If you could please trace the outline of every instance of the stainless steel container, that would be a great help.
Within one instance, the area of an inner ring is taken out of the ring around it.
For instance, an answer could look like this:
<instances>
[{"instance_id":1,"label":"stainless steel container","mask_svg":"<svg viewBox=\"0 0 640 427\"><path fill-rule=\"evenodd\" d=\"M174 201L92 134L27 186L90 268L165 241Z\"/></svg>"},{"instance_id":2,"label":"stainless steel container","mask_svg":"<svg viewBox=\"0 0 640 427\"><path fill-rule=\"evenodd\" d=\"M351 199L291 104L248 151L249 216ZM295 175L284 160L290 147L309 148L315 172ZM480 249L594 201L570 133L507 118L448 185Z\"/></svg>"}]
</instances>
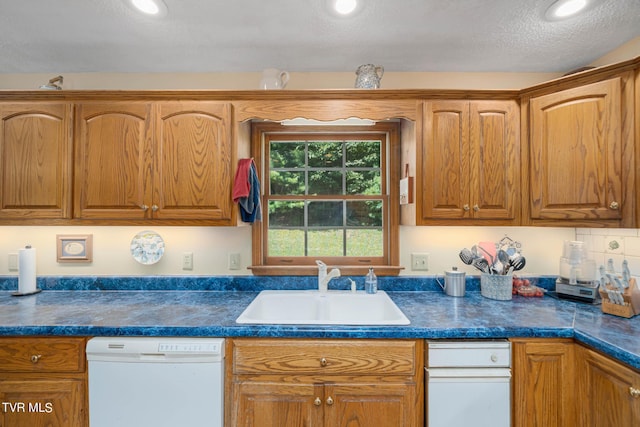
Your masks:
<instances>
[{"instance_id":1,"label":"stainless steel container","mask_svg":"<svg viewBox=\"0 0 640 427\"><path fill-rule=\"evenodd\" d=\"M462 297L465 295L466 287L466 276L465 272L458 271L456 267L452 267L452 270L445 272L444 281L444 285L436 278L437 283L441 286L444 291L446 295L457 297Z\"/></svg>"}]
</instances>

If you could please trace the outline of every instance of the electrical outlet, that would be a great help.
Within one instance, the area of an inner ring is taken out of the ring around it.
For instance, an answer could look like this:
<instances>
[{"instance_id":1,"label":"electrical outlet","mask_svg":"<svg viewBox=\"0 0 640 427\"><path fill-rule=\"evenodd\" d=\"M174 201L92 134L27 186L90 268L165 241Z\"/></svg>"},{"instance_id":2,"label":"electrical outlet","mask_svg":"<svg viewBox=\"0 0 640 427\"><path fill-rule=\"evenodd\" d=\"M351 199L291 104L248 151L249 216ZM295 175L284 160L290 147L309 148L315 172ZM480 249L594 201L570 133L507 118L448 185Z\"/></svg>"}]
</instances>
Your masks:
<instances>
[{"instance_id":1,"label":"electrical outlet","mask_svg":"<svg viewBox=\"0 0 640 427\"><path fill-rule=\"evenodd\" d=\"M11 271L17 271L19 270L18 265L18 254L16 253L9 253L8 256L8 270Z\"/></svg>"},{"instance_id":2,"label":"electrical outlet","mask_svg":"<svg viewBox=\"0 0 640 427\"><path fill-rule=\"evenodd\" d=\"M231 270L238 270L240 269L241 257L239 253L229 253L228 256L228 269Z\"/></svg>"},{"instance_id":3,"label":"electrical outlet","mask_svg":"<svg viewBox=\"0 0 640 427\"><path fill-rule=\"evenodd\" d=\"M411 256L411 269L417 271L429 271L429 253L412 253Z\"/></svg>"},{"instance_id":4,"label":"electrical outlet","mask_svg":"<svg viewBox=\"0 0 640 427\"><path fill-rule=\"evenodd\" d=\"M185 270L193 270L193 253L191 252L185 252L183 253L182 264L182 269Z\"/></svg>"}]
</instances>

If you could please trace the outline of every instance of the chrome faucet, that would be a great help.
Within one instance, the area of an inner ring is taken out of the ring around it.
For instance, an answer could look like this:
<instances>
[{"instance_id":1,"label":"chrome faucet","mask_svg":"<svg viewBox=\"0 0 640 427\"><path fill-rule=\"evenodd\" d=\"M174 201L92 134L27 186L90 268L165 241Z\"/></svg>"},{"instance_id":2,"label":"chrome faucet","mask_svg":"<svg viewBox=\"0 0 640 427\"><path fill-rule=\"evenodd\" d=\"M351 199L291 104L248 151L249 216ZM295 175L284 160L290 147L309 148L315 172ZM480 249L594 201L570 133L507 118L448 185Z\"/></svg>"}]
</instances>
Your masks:
<instances>
[{"instance_id":1,"label":"chrome faucet","mask_svg":"<svg viewBox=\"0 0 640 427\"><path fill-rule=\"evenodd\" d=\"M328 288L328 284L330 280L341 275L340 269L335 268L328 272L327 271L327 265L323 262L319 260L316 260L316 264L318 265L318 288L319 292L323 293L327 292Z\"/></svg>"}]
</instances>

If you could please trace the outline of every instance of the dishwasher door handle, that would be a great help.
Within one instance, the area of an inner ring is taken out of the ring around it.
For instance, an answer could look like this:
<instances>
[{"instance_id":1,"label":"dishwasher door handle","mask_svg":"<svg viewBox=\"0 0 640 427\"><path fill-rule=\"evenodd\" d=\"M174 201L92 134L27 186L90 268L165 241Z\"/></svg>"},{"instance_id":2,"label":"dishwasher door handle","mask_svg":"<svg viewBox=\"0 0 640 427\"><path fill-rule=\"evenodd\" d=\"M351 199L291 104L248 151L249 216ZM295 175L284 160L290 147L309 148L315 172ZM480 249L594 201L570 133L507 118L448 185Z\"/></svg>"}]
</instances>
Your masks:
<instances>
[{"instance_id":1,"label":"dishwasher door handle","mask_svg":"<svg viewBox=\"0 0 640 427\"><path fill-rule=\"evenodd\" d=\"M499 380L510 380L511 376L511 369L498 369L494 368L488 369L466 368L426 368L427 376L429 380L445 381L449 380L453 381L458 380L464 380L470 382L494 381Z\"/></svg>"}]
</instances>

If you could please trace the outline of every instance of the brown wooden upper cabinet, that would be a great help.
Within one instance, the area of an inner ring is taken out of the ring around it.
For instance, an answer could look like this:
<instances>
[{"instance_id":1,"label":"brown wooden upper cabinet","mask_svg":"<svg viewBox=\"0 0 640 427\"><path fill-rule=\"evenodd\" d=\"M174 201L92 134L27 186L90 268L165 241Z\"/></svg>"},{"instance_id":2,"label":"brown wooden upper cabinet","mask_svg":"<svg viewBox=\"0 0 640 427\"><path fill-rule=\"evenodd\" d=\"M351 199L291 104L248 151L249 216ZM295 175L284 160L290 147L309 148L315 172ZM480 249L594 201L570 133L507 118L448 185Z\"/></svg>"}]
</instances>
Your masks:
<instances>
[{"instance_id":1,"label":"brown wooden upper cabinet","mask_svg":"<svg viewBox=\"0 0 640 427\"><path fill-rule=\"evenodd\" d=\"M56 219L69 218L71 213L71 157L72 153L71 134L71 104L62 102L35 102L0 103L0 203L0 219Z\"/></svg>"},{"instance_id":2,"label":"brown wooden upper cabinet","mask_svg":"<svg viewBox=\"0 0 640 427\"><path fill-rule=\"evenodd\" d=\"M602 81L531 98L530 103L530 149L529 169L530 191L530 220L548 220L560 225L564 222L575 226L577 221L585 221L585 225L599 223L604 225L630 226L633 220L632 203L633 176L632 172L633 152L633 117L626 115L627 98L632 94L627 87L626 78L617 77Z\"/></svg>"},{"instance_id":3,"label":"brown wooden upper cabinet","mask_svg":"<svg viewBox=\"0 0 640 427\"><path fill-rule=\"evenodd\" d=\"M231 103L211 101L118 102L88 103L77 104L74 217L84 219L117 219L130 220L153 219L182 220L207 220L222 224L232 224L231 178L232 174Z\"/></svg>"},{"instance_id":4,"label":"brown wooden upper cabinet","mask_svg":"<svg viewBox=\"0 0 640 427\"><path fill-rule=\"evenodd\" d=\"M418 186L418 193L423 195L417 203L422 203L420 224L463 224L468 222L481 223L510 225L519 221L520 156L519 121L519 107L515 100L461 101L438 101L425 101L423 105L423 127L422 150L418 152L418 168L422 167L421 190Z\"/></svg>"}]
</instances>

